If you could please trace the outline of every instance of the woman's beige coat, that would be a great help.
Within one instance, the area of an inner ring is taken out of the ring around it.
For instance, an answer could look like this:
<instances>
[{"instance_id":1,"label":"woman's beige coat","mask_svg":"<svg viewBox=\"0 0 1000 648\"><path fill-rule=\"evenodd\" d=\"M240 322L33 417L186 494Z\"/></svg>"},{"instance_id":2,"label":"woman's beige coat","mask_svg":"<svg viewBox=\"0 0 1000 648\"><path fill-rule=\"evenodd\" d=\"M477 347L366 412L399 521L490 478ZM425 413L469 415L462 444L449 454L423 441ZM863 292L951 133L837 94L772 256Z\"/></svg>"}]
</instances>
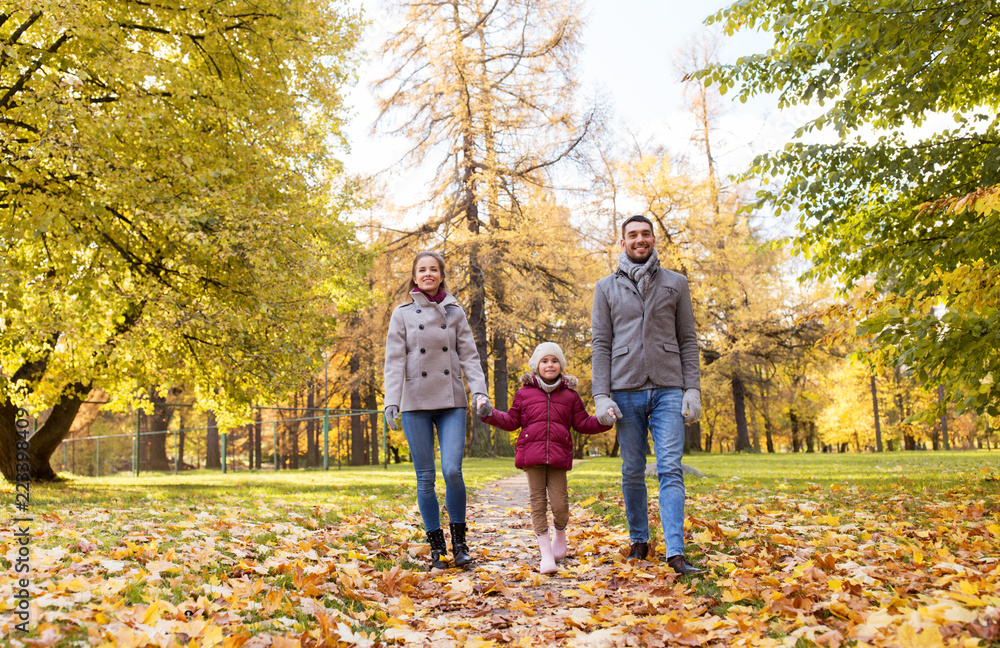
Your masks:
<instances>
[{"instance_id":1,"label":"woman's beige coat","mask_svg":"<svg viewBox=\"0 0 1000 648\"><path fill-rule=\"evenodd\" d=\"M392 313L386 342L384 371L385 407L395 405L402 411L442 409L468 406L468 400L462 379L464 375L472 394L488 395L487 389L473 335L464 312L454 297L448 293L441 304L432 303L422 292L410 292L412 302L398 306Z\"/></svg>"}]
</instances>

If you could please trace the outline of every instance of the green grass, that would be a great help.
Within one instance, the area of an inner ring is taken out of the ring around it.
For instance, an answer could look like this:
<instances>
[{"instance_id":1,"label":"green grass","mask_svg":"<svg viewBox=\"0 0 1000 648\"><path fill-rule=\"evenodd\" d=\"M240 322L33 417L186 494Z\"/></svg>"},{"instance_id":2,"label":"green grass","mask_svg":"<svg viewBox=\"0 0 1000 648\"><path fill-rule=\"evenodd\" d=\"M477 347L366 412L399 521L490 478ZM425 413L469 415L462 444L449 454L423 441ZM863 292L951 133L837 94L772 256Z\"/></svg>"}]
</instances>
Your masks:
<instances>
[{"instance_id":1,"label":"green grass","mask_svg":"<svg viewBox=\"0 0 1000 648\"><path fill-rule=\"evenodd\" d=\"M149 507L161 503L189 503L193 509L207 504L240 505L250 500L305 508L337 502L339 515L347 515L371 508L374 503L413 503L415 499L415 477L412 463L390 464L387 469L380 466L345 467L341 469L264 472L229 472L224 475L218 471L197 470L177 474L143 473L137 478L129 474L96 478L66 475L67 481L50 484L32 484L31 510L42 513L50 506L61 507L73 502L94 506L128 507L133 506ZM512 459L466 459L463 463L463 474L468 489L472 492L489 482L517 473ZM443 495L443 484L437 464L438 485ZM13 487L7 483L1 490L13 492Z\"/></svg>"},{"instance_id":2,"label":"green grass","mask_svg":"<svg viewBox=\"0 0 1000 648\"><path fill-rule=\"evenodd\" d=\"M876 454L696 454L684 456L683 463L702 471L707 478L687 477L686 482L687 494L697 496L724 486L733 489L753 489L763 495L814 491L861 490L876 495L897 494L901 489L916 496L925 493L945 493L953 489L980 488L984 496L995 498L1000 491L1000 452L978 451L901 452ZM620 459L601 457L578 463L569 476L570 491L580 500L620 491ZM655 476L648 476L647 483L655 484ZM655 460L649 456L647 466Z\"/></svg>"}]
</instances>

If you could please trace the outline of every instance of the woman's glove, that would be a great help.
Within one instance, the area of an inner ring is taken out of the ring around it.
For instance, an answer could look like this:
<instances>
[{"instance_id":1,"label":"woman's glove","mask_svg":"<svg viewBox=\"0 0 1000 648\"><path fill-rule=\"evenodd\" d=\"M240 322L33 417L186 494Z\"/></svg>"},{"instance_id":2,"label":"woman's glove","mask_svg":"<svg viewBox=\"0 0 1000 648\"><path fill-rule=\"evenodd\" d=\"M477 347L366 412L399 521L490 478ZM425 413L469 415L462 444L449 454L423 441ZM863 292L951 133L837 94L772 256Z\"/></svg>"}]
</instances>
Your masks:
<instances>
[{"instance_id":1,"label":"woman's glove","mask_svg":"<svg viewBox=\"0 0 1000 648\"><path fill-rule=\"evenodd\" d=\"M616 420L622 418L622 414L618 405L606 394L599 394L594 396L597 420L603 425L608 426L614 425Z\"/></svg>"},{"instance_id":2,"label":"woman's glove","mask_svg":"<svg viewBox=\"0 0 1000 648\"><path fill-rule=\"evenodd\" d=\"M475 394L474 396L475 408L476 414L481 417L489 417L494 411L491 403L488 397L484 394Z\"/></svg>"},{"instance_id":3,"label":"woman's glove","mask_svg":"<svg viewBox=\"0 0 1000 648\"><path fill-rule=\"evenodd\" d=\"M685 423L693 423L698 420L701 414L702 410L700 398L700 391L696 389L689 389L684 391L682 402L682 413Z\"/></svg>"},{"instance_id":4,"label":"woman's glove","mask_svg":"<svg viewBox=\"0 0 1000 648\"><path fill-rule=\"evenodd\" d=\"M400 416L398 406L390 405L384 409L384 415L387 426L394 431L398 431L399 427L397 420Z\"/></svg>"}]
</instances>

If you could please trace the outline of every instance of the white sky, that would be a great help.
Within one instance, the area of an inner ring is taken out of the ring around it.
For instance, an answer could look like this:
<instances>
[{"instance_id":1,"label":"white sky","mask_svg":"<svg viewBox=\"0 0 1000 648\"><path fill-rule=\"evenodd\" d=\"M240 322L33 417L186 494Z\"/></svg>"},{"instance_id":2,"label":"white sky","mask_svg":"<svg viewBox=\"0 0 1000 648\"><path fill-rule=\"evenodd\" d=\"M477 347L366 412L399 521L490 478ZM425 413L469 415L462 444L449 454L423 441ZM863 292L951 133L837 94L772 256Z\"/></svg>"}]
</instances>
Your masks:
<instances>
[{"instance_id":1,"label":"white sky","mask_svg":"<svg viewBox=\"0 0 1000 648\"><path fill-rule=\"evenodd\" d=\"M719 0L694 1L662 0L584 0L588 13L580 78L585 96L600 92L612 100L617 118L634 132L666 145L676 155L684 155L694 126L684 108L681 84L673 63L680 49L705 30L703 19L730 3ZM796 125L789 116L779 116L764 99L743 104L726 100L715 150L722 172L737 173L759 152L782 145ZM353 150L343 158L350 173L375 173L390 168L406 148L407 142L369 135L375 112L368 87L376 72L373 57L366 57L367 62L360 70L361 80L348 99L356 112L346 132ZM386 178L396 203L412 203L423 182L413 173L396 169ZM765 50L769 42L760 35L740 35L735 38L724 38L721 56L724 61L734 60L737 56ZM385 0L348 0L354 6L362 5L373 24L368 30L365 46L370 52L377 46L380 31L389 28L380 9Z\"/></svg>"}]
</instances>

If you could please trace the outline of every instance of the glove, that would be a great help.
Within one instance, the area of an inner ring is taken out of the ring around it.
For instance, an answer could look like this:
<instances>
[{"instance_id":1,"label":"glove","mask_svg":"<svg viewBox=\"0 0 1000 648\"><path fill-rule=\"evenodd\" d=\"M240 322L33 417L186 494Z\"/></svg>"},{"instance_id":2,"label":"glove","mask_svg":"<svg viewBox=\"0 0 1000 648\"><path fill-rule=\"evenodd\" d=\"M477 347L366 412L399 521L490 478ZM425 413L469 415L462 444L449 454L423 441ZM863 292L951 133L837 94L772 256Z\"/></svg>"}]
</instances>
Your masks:
<instances>
[{"instance_id":1,"label":"glove","mask_svg":"<svg viewBox=\"0 0 1000 648\"><path fill-rule=\"evenodd\" d=\"M689 389L684 391L681 410L685 423L693 423L699 419L702 411L700 396L700 391L696 389Z\"/></svg>"},{"instance_id":2,"label":"glove","mask_svg":"<svg viewBox=\"0 0 1000 648\"><path fill-rule=\"evenodd\" d=\"M616 420L622 418L622 414L618 405L606 394L599 394L594 396L597 420L603 425L607 426L614 425Z\"/></svg>"},{"instance_id":3,"label":"glove","mask_svg":"<svg viewBox=\"0 0 1000 648\"><path fill-rule=\"evenodd\" d=\"M390 430L397 431L399 430L399 425L397 421L400 417L398 406L390 405L385 408L384 413L385 420L387 425Z\"/></svg>"},{"instance_id":4,"label":"glove","mask_svg":"<svg viewBox=\"0 0 1000 648\"><path fill-rule=\"evenodd\" d=\"M481 417L486 417L491 416L494 410L488 396L484 394L476 394L472 397L475 403L475 410L477 415Z\"/></svg>"}]
</instances>

